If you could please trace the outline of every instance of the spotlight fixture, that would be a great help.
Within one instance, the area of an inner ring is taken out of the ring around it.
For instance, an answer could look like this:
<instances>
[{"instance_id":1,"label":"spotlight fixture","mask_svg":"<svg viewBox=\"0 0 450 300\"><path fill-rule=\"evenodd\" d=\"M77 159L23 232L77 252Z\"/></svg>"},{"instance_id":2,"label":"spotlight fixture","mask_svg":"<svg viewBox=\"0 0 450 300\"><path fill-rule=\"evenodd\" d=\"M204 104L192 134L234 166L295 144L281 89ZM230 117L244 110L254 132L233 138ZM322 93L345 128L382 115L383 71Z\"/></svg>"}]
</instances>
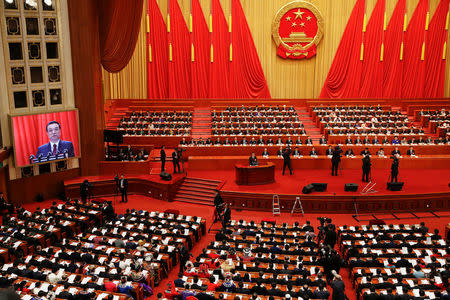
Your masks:
<instances>
[{"instance_id":1,"label":"spotlight fixture","mask_svg":"<svg viewBox=\"0 0 450 300\"><path fill-rule=\"evenodd\" d=\"M45 5L50 6L52 6L52 0L44 0Z\"/></svg>"},{"instance_id":2,"label":"spotlight fixture","mask_svg":"<svg viewBox=\"0 0 450 300\"><path fill-rule=\"evenodd\" d=\"M14 0L5 0L5 2L9 4L13 4Z\"/></svg>"}]
</instances>

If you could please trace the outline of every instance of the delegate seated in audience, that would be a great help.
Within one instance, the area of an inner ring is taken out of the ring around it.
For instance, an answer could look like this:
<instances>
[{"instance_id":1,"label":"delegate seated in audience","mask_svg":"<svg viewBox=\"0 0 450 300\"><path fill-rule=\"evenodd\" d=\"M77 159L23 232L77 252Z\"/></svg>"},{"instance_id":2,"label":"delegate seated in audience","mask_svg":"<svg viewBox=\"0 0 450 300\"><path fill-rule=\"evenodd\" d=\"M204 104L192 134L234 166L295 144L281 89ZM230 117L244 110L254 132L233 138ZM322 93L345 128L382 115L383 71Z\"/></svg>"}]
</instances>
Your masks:
<instances>
[{"instance_id":1,"label":"delegate seated in audience","mask_svg":"<svg viewBox=\"0 0 450 300\"><path fill-rule=\"evenodd\" d=\"M325 155L330 156L334 155L333 154L333 150L331 145L330 144L326 151Z\"/></svg>"},{"instance_id":2,"label":"delegate seated in audience","mask_svg":"<svg viewBox=\"0 0 450 300\"><path fill-rule=\"evenodd\" d=\"M385 157L384 149L382 148L381 148L377 151L377 155L380 157Z\"/></svg>"},{"instance_id":3,"label":"delegate seated in audience","mask_svg":"<svg viewBox=\"0 0 450 300\"><path fill-rule=\"evenodd\" d=\"M311 155L309 156L318 156L318 155L314 147L312 147L312 148L309 154Z\"/></svg>"},{"instance_id":4,"label":"delegate seated in audience","mask_svg":"<svg viewBox=\"0 0 450 300\"><path fill-rule=\"evenodd\" d=\"M415 156L416 155L415 151L411 145L407 151L407 155L411 156Z\"/></svg>"},{"instance_id":5,"label":"delegate seated in audience","mask_svg":"<svg viewBox=\"0 0 450 300\"><path fill-rule=\"evenodd\" d=\"M264 148L263 152L262 153L263 158L264 157L268 157L269 156L269 152L268 152L267 148Z\"/></svg>"},{"instance_id":6,"label":"delegate seated in audience","mask_svg":"<svg viewBox=\"0 0 450 300\"><path fill-rule=\"evenodd\" d=\"M291 154L295 157L299 157L302 156L300 151L298 147L295 147L293 153Z\"/></svg>"},{"instance_id":7,"label":"delegate seated in audience","mask_svg":"<svg viewBox=\"0 0 450 300\"><path fill-rule=\"evenodd\" d=\"M282 157L283 153L283 149L280 145L279 151L278 149L277 154L278 157Z\"/></svg>"},{"instance_id":8,"label":"delegate seated in audience","mask_svg":"<svg viewBox=\"0 0 450 300\"><path fill-rule=\"evenodd\" d=\"M308 136L305 141L305 144L308 145L312 145L313 144L312 139Z\"/></svg>"},{"instance_id":9,"label":"delegate seated in audience","mask_svg":"<svg viewBox=\"0 0 450 300\"><path fill-rule=\"evenodd\" d=\"M345 144L349 145L354 143L353 142L350 135L349 134L345 140Z\"/></svg>"},{"instance_id":10,"label":"delegate seated in audience","mask_svg":"<svg viewBox=\"0 0 450 300\"><path fill-rule=\"evenodd\" d=\"M401 156L401 155L400 151L398 147L395 147L395 148L391 153L392 156L397 156L395 155L400 156Z\"/></svg>"},{"instance_id":11,"label":"delegate seated in audience","mask_svg":"<svg viewBox=\"0 0 450 300\"><path fill-rule=\"evenodd\" d=\"M400 144L400 140L399 140L398 136L395 136L392 141L391 143L394 145L396 145Z\"/></svg>"},{"instance_id":12,"label":"delegate seated in audience","mask_svg":"<svg viewBox=\"0 0 450 300\"><path fill-rule=\"evenodd\" d=\"M249 160L249 165L252 166L256 166L258 165L258 161L256 156L254 152L253 152L250 157Z\"/></svg>"},{"instance_id":13,"label":"delegate seated in audience","mask_svg":"<svg viewBox=\"0 0 450 300\"><path fill-rule=\"evenodd\" d=\"M346 150L345 155L347 157L353 157L355 156L353 150L350 148Z\"/></svg>"},{"instance_id":14,"label":"delegate seated in audience","mask_svg":"<svg viewBox=\"0 0 450 300\"><path fill-rule=\"evenodd\" d=\"M360 155L363 156L367 156L367 155L371 156L371 154L369 150L370 149L366 147L365 149L361 151Z\"/></svg>"}]
</instances>

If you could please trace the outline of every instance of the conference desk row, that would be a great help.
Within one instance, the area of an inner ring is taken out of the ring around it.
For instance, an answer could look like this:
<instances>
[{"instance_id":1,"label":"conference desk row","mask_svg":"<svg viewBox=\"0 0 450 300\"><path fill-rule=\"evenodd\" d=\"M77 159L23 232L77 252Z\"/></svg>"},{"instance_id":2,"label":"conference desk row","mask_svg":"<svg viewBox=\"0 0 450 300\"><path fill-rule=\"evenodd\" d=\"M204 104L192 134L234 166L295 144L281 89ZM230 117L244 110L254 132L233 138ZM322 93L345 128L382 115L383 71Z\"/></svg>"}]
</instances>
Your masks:
<instances>
[{"instance_id":1,"label":"conference desk row","mask_svg":"<svg viewBox=\"0 0 450 300\"><path fill-rule=\"evenodd\" d=\"M183 157L186 158L193 156L246 156L248 162L248 158L253 151L257 156L261 156L262 152L266 148L270 155L275 156L280 148L280 146L273 145L275 146L188 146L182 147L187 151L183 153ZM450 145L417 145L412 147L418 156L427 155L445 155L450 154ZM352 149L355 155L358 155L367 147L374 157L376 153L380 148L383 148L386 156L390 155L395 148L393 145L342 145L341 148L344 152L348 149ZM313 146L319 155L325 155L328 145L300 145L302 146L291 145L291 149L294 150L296 146L303 156L308 156ZM409 145L399 145L398 148L402 155L406 155Z\"/></svg>"},{"instance_id":2,"label":"conference desk row","mask_svg":"<svg viewBox=\"0 0 450 300\"><path fill-rule=\"evenodd\" d=\"M234 169L235 165L249 165L249 156L189 156L189 170L229 170ZM404 155L400 160L400 168L405 169L446 169L450 168L450 155L439 155L431 156L427 155L415 157L411 157ZM299 158L292 157L291 161L293 169L331 169L331 159L327 156L320 155L316 157L306 156ZM361 169L362 165L362 157L359 155L353 158L342 157L341 167L345 169ZM372 168L377 169L391 169L392 161L389 157L383 158L375 156L371 156ZM281 170L283 165L283 157L271 156L265 158L258 156L259 165L264 165L270 162L274 164L276 169Z\"/></svg>"}]
</instances>

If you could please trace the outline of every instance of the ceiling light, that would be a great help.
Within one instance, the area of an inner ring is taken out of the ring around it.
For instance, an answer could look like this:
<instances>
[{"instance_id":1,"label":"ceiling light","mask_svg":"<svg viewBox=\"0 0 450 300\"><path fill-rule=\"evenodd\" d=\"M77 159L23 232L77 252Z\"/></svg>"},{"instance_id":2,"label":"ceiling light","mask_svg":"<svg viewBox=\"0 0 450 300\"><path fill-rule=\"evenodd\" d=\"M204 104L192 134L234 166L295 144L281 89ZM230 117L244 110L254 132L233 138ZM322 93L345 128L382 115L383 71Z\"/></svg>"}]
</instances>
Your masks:
<instances>
[{"instance_id":1,"label":"ceiling light","mask_svg":"<svg viewBox=\"0 0 450 300\"><path fill-rule=\"evenodd\" d=\"M37 8L37 2L34 0L26 0L26 4L32 7Z\"/></svg>"},{"instance_id":2,"label":"ceiling light","mask_svg":"<svg viewBox=\"0 0 450 300\"><path fill-rule=\"evenodd\" d=\"M11 4L15 1L13 0L5 0L6 3Z\"/></svg>"},{"instance_id":3,"label":"ceiling light","mask_svg":"<svg viewBox=\"0 0 450 300\"><path fill-rule=\"evenodd\" d=\"M50 6L52 6L52 0L44 0L45 5Z\"/></svg>"}]
</instances>

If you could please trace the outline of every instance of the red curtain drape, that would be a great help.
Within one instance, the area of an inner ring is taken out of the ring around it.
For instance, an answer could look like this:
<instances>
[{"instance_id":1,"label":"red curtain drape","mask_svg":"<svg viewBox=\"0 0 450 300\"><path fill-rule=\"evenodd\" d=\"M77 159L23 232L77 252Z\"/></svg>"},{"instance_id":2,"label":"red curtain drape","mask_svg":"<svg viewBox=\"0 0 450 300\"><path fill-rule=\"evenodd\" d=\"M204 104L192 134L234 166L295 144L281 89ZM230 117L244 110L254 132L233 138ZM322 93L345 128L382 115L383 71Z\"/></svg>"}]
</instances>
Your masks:
<instances>
[{"instance_id":1,"label":"red curtain drape","mask_svg":"<svg viewBox=\"0 0 450 300\"><path fill-rule=\"evenodd\" d=\"M204 17L202 9L198 0L192 0L192 40L194 61L191 62L192 90L192 98L208 98L209 88L209 79L210 57L210 35L208 27Z\"/></svg>"},{"instance_id":2,"label":"red curtain drape","mask_svg":"<svg viewBox=\"0 0 450 300\"><path fill-rule=\"evenodd\" d=\"M401 96L405 98L419 98L424 96L425 65L425 61L422 58L422 51L425 39L425 29L428 7L428 0L420 0L414 12L404 35L404 55L402 91Z\"/></svg>"},{"instance_id":3,"label":"red curtain drape","mask_svg":"<svg viewBox=\"0 0 450 300\"><path fill-rule=\"evenodd\" d=\"M252 36L241 5L240 0L232 0L232 35L231 39L232 47L232 57L230 73L230 87L231 97L236 98L270 98L270 94L265 77Z\"/></svg>"},{"instance_id":4,"label":"red curtain drape","mask_svg":"<svg viewBox=\"0 0 450 300\"><path fill-rule=\"evenodd\" d=\"M448 31L446 29L446 21L450 0L441 0L434 14L429 26L426 43L425 57L426 65L424 97L428 98L439 97L439 98L443 97L444 91L445 70L446 62L444 50L444 44L447 40Z\"/></svg>"},{"instance_id":5,"label":"red curtain drape","mask_svg":"<svg viewBox=\"0 0 450 300\"><path fill-rule=\"evenodd\" d=\"M168 47L167 28L156 0L149 0L148 5L148 16L149 20L148 24L147 43L147 50L148 90L148 99L163 99L168 98L169 94L168 79Z\"/></svg>"},{"instance_id":6,"label":"red curtain drape","mask_svg":"<svg viewBox=\"0 0 450 300\"><path fill-rule=\"evenodd\" d=\"M57 121L61 126L61 140L73 142L75 157L79 156L79 140L78 131L77 110L72 111L59 112L44 114L13 117L12 119L13 123L14 137L15 154L17 166L24 166L29 164L29 159L30 155L36 155L39 146L49 143L49 139L47 135L46 128L47 124L51 121Z\"/></svg>"},{"instance_id":7,"label":"red curtain drape","mask_svg":"<svg viewBox=\"0 0 450 300\"><path fill-rule=\"evenodd\" d=\"M367 25L365 34L364 35L364 53L360 92L359 96L362 98L382 97L383 79L383 64L381 60L381 51L383 40L383 32L385 12L385 0L378 0Z\"/></svg>"},{"instance_id":8,"label":"red curtain drape","mask_svg":"<svg viewBox=\"0 0 450 300\"><path fill-rule=\"evenodd\" d=\"M169 57L169 98L182 99L186 99L191 98L192 94L191 85L191 68L190 64L191 60L190 50L191 52L190 34L177 0L171 0L169 3L170 25L169 42L172 47L172 62ZM169 55L170 57L170 47L169 49Z\"/></svg>"},{"instance_id":9,"label":"red curtain drape","mask_svg":"<svg viewBox=\"0 0 450 300\"><path fill-rule=\"evenodd\" d=\"M230 35L227 21L226 20L219 0L212 0L212 30L211 37L213 49L212 52L212 57L210 65L210 74L209 97L212 98L230 98L230 62L229 58L230 40Z\"/></svg>"},{"instance_id":10,"label":"red curtain drape","mask_svg":"<svg viewBox=\"0 0 450 300\"><path fill-rule=\"evenodd\" d=\"M398 0L384 35L384 48L383 71L383 97L388 98L401 98L401 92L403 68L403 60L400 59L401 53L401 48L404 31L403 33L404 20L406 5L406 0Z\"/></svg>"},{"instance_id":11,"label":"red curtain drape","mask_svg":"<svg viewBox=\"0 0 450 300\"><path fill-rule=\"evenodd\" d=\"M363 27L365 4L365 0L358 0L355 5L343 35L327 77L321 92L320 98L354 98L359 96L359 92L361 75L362 63L360 59L363 33Z\"/></svg>"},{"instance_id":12,"label":"red curtain drape","mask_svg":"<svg viewBox=\"0 0 450 300\"><path fill-rule=\"evenodd\" d=\"M118 72L124 68L128 63L132 56L136 45L140 28L143 5L143 0L135 0L131 1L125 0L101 0L98 2L99 8L99 35L101 54L101 61L104 68L109 72L113 73Z\"/></svg>"}]
</instances>

